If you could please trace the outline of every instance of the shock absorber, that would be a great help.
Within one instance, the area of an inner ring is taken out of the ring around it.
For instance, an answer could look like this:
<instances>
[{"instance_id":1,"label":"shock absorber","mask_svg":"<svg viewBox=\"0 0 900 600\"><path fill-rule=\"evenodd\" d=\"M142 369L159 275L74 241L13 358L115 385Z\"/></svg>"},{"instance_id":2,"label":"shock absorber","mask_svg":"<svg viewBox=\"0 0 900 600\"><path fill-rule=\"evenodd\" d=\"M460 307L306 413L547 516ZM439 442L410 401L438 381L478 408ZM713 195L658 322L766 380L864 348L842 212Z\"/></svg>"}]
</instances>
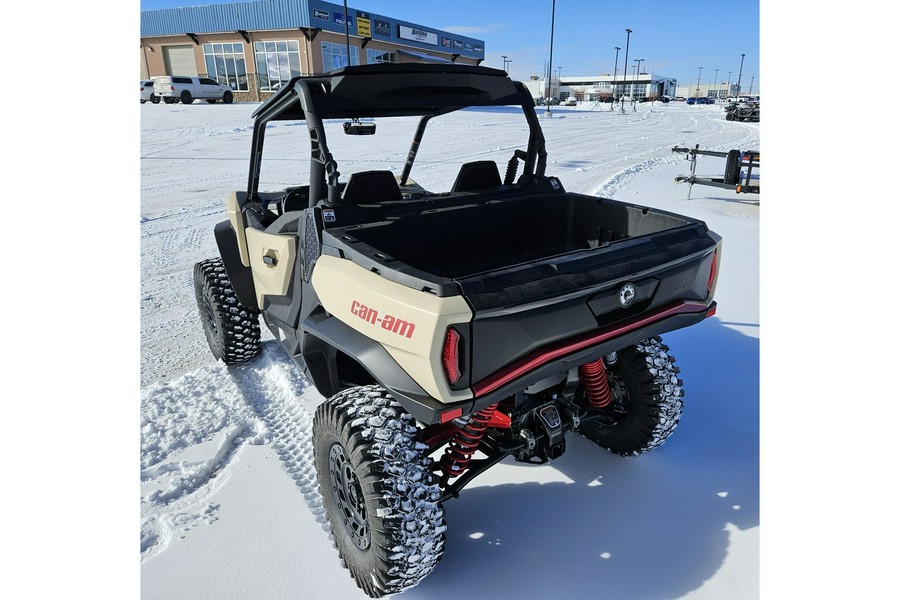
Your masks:
<instances>
[{"instance_id":1,"label":"shock absorber","mask_svg":"<svg viewBox=\"0 0 900 600\"><path fill-rule=\"evenodd\" d=\"M499 404L495 403L473 414L465 425L461 427L449 444L441 460L441 468L444 474L451 478L462 474L467 468L472 456L477 449L492 417Z\"/></svg>"},{"instance_id":2,"label":"shock absorber","mask_svg":"<svg viewBox=\"0 0 900 600\"><path fill-rule=\"evenodd\" d=\"M612 398L606 368L602 357L594 361L579 366L579 377L585 389L586 395L591 405L595 408L603 408L610 404Z\"/></svg>"}]
</instances>

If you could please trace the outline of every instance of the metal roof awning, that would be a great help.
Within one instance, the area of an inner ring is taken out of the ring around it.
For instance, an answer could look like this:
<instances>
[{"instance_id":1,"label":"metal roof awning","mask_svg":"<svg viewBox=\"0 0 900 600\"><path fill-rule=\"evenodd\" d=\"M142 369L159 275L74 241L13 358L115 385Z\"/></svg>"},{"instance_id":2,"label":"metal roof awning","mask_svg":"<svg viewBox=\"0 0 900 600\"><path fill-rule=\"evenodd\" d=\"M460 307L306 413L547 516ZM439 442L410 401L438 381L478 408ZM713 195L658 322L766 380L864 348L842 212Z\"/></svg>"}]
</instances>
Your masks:
<instances>
[{"instance_id":1,"label":"metal roof awning","mask_svg":"<svg viewBox=\"0 0 900 600\"><path fill-rule=\"evenodd\" d=\"M397 53L400 54L417 58L424 60L428 62L439 63L444 63L449 64L453 62L451 60L427 54L423 53L415 52L402 49L397 49Z\"/></svg>"}]
</instances>

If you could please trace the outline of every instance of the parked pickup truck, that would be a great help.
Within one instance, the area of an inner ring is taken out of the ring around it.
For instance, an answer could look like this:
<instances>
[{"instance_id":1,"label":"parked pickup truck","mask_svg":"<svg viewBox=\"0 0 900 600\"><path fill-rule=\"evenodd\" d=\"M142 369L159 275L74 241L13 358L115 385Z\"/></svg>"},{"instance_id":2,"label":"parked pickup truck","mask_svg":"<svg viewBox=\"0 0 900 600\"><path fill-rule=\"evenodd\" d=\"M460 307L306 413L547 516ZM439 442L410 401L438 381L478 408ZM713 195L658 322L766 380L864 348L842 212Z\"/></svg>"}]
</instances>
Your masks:
<instances>
[{"instance_id":1,"label":"parked pickup truck","mask_svg":"<svg viewBox=\"0 0 900 600\"><path fill-rule=\"evenodd\" d=\"M160 98L166 103L176 103L191 104L196 99L204 99L211 104L221 100L225 103L233 103L233 92L229 86L208 78L192 76L162 76L156 78L154 82L154 94Z\"/></svg>"},{"instance_id":2,"label":"parked pickup truck","mask_svg":"<svg viewBox=\"0 0 900 600\"><path fill-rule=\"evenodd\" d=\"M659 334L698 323L714 314L721 239L697 219L611 199L566 191L560 179L548 174L545 141L530 92L498 69L464 65L383 64L346 67L325 75L294 78L254 111L248 186L226 200L227 219L214 228L220 256L197 263L193 274L199 314L213 355L230 365L252 359L260 352L260 314L279 344L326 400L315 410L312 437L317 475L337 551L359 586L374 598L417 584L438 564L445 545L444 504L476 476L507 457L537 465L560 457L566 449L566 435L574 432L619 455L634 455L656 448L672 433L682 413L683 395L678 367ZM502 178L496 159L463 163L450 190L427 190L410 178L429 121L466 107L518 107L527 124L520 149L502 151L506 166ZM310 139L309 180L274 192L259 190L267 127L279 121L303 122ZM354 170L353 137L332 145L335 135L374 135L397 118L413 132L409 151L384 150L406 158L398 176L388 170ZM342 173L331 147L345 148L350 174Z\"/></svg>"}]
</instances>

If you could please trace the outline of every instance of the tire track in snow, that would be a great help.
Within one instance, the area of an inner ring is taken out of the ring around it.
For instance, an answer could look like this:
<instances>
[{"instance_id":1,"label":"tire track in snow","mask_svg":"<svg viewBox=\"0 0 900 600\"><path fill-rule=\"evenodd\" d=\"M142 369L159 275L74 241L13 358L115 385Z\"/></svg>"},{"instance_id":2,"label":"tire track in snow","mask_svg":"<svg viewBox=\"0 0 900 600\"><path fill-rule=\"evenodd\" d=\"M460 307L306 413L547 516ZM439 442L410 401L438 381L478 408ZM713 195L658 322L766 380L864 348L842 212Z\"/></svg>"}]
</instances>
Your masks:
<instances>
[{"instance_id":1,"label":"tire track in snow","mask_svg":"<svg viewBox=\"0 0 900 600\"><path fill-rule=\"evenodd\" d=\"M324 531L328 530L312 457L312 412L321 399L275 341L263 343L262 355L250 364L229 367L219 364L182 376L169 385L150 387L142 399L142 486L141 561L147 560L165 550L173 539L184 536L195 526L216 522L219 505L211 500L230 478L233 464L245 445L270 445L280 459L282 468L292 478L306 505ZM206 458L195 460L179 460L181 452L202 453Z\"/></svg>"},{"instance_id":2,"label":"tire track in snow","mask_svg":"<svg viewBox=\"0 0 900 600\"><path fill-rule=\"evenodd\" d=\"M250 406L266 428L268 440L281 461L283 469L290 475L310 511L325 531L329 531L324 508L318 486L313 458L312 431L312 415L321 398L301 373L299 367L278 348L278 342L264 344L263 356L250 364L231 368L230 375Z\"/></svg>"}]
</instances>

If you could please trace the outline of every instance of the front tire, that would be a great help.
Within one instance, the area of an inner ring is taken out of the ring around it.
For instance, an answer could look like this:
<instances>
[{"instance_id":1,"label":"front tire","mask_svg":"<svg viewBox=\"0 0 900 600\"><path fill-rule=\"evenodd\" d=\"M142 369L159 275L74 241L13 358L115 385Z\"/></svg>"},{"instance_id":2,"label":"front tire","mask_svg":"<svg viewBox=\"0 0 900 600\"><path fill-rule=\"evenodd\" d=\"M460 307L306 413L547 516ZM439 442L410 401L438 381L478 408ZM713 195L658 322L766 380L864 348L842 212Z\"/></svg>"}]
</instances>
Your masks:
<instances>
[{"instance_id":1,"label":"front tire","mask_svg":"<svg viewBox=\"0 0 900 600\"><path fill-rule=\"evenodd\" d=\"M668 348L659 337L653 337L618 352L617 361L607 367L613 400L610 405L601 410L604 418L583 424L578 432L605 449L622 456L637 455L654 449L662 445L674 431L680 420L683 408L683 395L682 382L678 377L679 370L675 365Z\"/></svg>"},{"instance_id":2,"label":"front tire","mask_svg":"<svg viewBox=\"0 0 900 600\"><path fill-rule=\"evenodd\" d=\"M236 295L221 259L208 259L194 265L194 287L197 304L207 341L215 358L229 365L248 361L259 355L261 333L259 321L259 311L242 305Z\"/></svg>"},{"instance_id":3,"label":"front tire","mask_svg":"<svg viewBox=\"0 0 900 600\"><path fill-rule=\"evenodd\" d=\"M372 385L344 390L320 405L316 411L313 423L314 456L318 480L336 548L357 585L369 596L375 598L399 592L417 584L438 565L444 550L446 528L443 508L439 501L442 492L434 480L426 447L419 440L418 430L413 419L383 387Z\"/></svg>"},{"instance_id":4,"label":"front tire","mask_svg":"<svg viewBox=\"0 0 900 600\"><path fill-rule=\"evenodd\" d=\"M223 95L223 99L222 99L224 103L229 104L233 102L233 96L232 92L228 91L226 91Z\"/></svg>"},{"instance_id":5,"label":"front tire","mask_svg":"<svg viewBox=\"0 0 900 600\"><path fill-rule=\"evenodd\" d=\"M161 101L160 100L159 96L155 95L155 93L153 93L152 95L151 93L150 99L151 103L156 104L157 104Z\"/></svg>"}]
</instances>

